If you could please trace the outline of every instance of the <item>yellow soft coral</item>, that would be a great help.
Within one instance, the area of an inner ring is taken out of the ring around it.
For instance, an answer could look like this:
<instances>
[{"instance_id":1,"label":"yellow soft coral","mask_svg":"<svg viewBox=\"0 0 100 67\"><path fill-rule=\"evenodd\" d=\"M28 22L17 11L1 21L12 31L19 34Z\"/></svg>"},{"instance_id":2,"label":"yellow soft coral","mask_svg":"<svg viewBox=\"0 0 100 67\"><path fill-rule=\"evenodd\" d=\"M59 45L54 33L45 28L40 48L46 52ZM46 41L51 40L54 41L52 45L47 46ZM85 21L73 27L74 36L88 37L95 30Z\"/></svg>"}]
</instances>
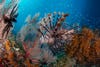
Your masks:
<instances>
[{"instance_id":1,"label":"yellow soft coral","mask_svg":"<svg viewBox=\"0 0 100 67\"><path fill-rule=\"evenodd\" d=\"M5 49L8 51L10 51L10 41L8 40L6 40L5 45Z\"/></svg>"}]
</instances>

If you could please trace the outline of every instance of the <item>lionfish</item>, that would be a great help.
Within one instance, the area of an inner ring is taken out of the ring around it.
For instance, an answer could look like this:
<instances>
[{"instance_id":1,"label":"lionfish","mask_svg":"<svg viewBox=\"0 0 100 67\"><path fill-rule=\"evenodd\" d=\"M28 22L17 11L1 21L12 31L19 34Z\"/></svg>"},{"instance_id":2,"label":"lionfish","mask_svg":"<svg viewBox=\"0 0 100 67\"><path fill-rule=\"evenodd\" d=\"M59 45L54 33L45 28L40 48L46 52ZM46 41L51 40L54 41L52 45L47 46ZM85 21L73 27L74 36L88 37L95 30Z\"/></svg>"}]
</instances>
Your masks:
<instances>
[{"instance_id":1,"label":"lionfish","mask_svg":"<svg viewBox=\"0 0 100 67\"><path fill-rule=\"evenodd\" d=\"M74 33L74 29L68 30L63 28L63 25L65 24L63 24L66 19L66 18L68 15L69 14L59 13L54 12L53 14L49 14L41 20L39 24L40 26L41 27L37 30L42 34L42 38L41 36L40 41L41 43L45 43L49 44L49 46L51 50L54 54L55 55L57 54L55 53L59 53L63 52L65 47L64 47L68 41L71 41L73 36L71 35Z\"/></svg>"},{"instance_id":2,"label":"lionfish","mask_svg":"<svg viewBox=\"0 0 100 67\"><path fill-rule=\"evenodd\" d=\"M3 38L5 34L5 37L7 37L10 30L13 26L13 22L17 22L16 17L17 19L18 14L17 11L18 7L16 3L13 8L12 7L11 11L9 15L3 14L3 18L4 22L6 25L3 30L2 32L2 36Z\"/></svg>"}]
</instances>

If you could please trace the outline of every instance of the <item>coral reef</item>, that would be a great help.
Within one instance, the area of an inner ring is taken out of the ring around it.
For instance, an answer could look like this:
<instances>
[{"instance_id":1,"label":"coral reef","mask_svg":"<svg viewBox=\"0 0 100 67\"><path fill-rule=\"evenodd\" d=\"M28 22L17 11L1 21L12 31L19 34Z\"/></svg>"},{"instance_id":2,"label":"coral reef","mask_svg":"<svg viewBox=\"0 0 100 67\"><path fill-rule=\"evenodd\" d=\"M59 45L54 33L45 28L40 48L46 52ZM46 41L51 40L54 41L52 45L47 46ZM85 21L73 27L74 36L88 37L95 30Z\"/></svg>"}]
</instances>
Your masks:
<instances>
[{"instance_id":1,"label":"coral reef","mask_svg":"<svg viewBox=\"0 0 100 67\"><path fill-rule=\"evenodd\" d=\"M85 27L81 27L80 29L80 25L77 23L76 23L72 25L67 24L66 19L66 18L68 15L69 14L58 12L50 13L46 14L43 18L39 20L39 18L40 14L38 13L33 16L35 17L31 17L31 15L28 16L25 21L26 23L16 35L15 35L11 32L11 28L13 28L13 22L17 22L17 18L18 14L17 9L18 11L18 5L17 0L11 0L11 2L6 6L4 5L5 1L6 0L3 0L1 4L0 2L0 67L81 67L83 66L88 67L97 66L95 67L100 67L100 34L99 30L93 30ZM68 28L69 27L71 28Z\"/></svg>"},{"instance_id":2,"label":"coral reef","mask_svg":"<svg viewBox=\"0 0 100 67\"><path fill-rule=\"evenodd\" d=\"M67 45L66 46L66 51L67 55L71 58L74 58L76 60L76 64L91 65L93 65L100 64L99 61L100 63L100 36L97 36L99 35L95 33L91 30L87 28L83 28L81 32L78 34L74 34L74 37L71 43Z\"/></svg>"}]
</instances>

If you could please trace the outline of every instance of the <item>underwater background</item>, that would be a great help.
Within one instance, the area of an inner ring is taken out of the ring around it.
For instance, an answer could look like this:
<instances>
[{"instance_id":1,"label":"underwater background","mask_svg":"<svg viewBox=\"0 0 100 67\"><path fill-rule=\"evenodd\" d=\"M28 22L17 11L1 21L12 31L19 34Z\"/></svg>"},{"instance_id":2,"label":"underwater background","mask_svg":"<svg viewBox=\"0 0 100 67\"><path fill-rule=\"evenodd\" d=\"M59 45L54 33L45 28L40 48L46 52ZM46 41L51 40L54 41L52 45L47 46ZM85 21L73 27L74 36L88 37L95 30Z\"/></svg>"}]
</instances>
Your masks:
<instances>
[{"instance_id":1,"label":"underwater background","mask_svg":"<svg viewBox=\"0 0 100 67\"><path fill-rule=\"evenodd\" d=\"M46 13L61 12L68 13L70 15L67 19L67 23L72 24L70 23L74 23L76 22L83 26L84 26L84 25L89 27L93 29L96 28L100 29L100 0L95 0L97 1L93 0L20 0L19 3L19 7L18 12L19 10L19 15L17 19L18 22L16 23L14 28L13 33L15 33L16 34L25 23L26 16L27 17L30 13L30 15L34 15L36 13L40 13L40 18L42 18Z\"/></svg>"},{"instance_id":2,"label":"underwater background","mask_svg":"<svg viewBox=\"0 0 100 67\"><path fill-rule=\"evenodd\" d=\"M52 0L0 0L0 67L100 67L100 12L100 0Z\"/></svg>"}]
</instances>

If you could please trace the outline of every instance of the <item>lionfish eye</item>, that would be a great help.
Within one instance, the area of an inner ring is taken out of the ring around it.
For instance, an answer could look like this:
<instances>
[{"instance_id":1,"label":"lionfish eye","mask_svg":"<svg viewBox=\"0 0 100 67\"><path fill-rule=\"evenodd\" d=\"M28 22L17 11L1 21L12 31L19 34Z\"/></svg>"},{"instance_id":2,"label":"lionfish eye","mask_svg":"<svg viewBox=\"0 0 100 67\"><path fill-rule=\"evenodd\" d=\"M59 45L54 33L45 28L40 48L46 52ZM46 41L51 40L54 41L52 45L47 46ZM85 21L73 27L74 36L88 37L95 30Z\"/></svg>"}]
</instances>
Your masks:
<instances>
[{"instance_id":1,"label":"lionfish eye","mask_svg":"<svg viewBox=\"0 0 100 67\"><path fill-rule=\"evenodd\" d=\"M55 31L57 31L57 28L55 28Z\"/></svg>"}]
</instances>

